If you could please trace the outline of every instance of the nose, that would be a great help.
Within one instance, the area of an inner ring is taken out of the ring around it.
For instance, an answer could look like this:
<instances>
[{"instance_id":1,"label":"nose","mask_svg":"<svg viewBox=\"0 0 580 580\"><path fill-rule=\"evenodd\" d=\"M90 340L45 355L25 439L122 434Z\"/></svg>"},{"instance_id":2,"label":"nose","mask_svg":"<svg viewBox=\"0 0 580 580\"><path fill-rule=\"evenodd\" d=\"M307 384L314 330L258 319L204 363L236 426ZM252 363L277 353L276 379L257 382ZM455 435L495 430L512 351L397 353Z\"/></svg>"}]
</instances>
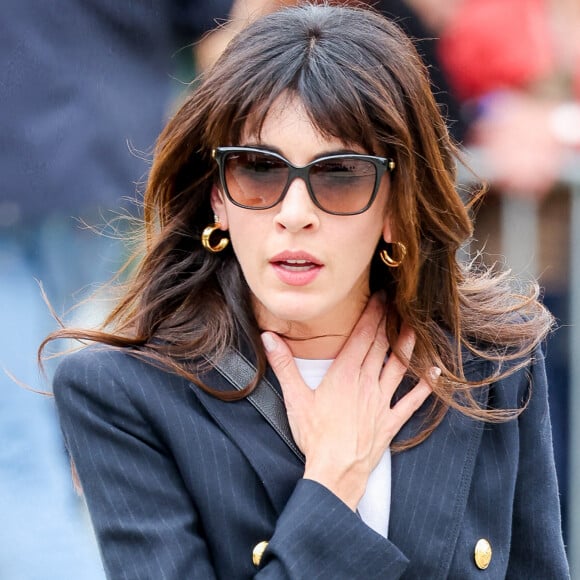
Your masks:
<instances>
[{"instance_id":1,"label":"nose","mask_svg":"<svg viewBox=\"0 0 580 580\"><path fill-rule=\"evenodd\" d=\"M282 201L278 207L278 212L275 218L275 222L281 227L290 231L295 232L304 229L312 229L318 226L319 222L319 217L318 209L310 197L305 181L301 177L296 177L289 185L286 193Z\"/></svg>"}]
</instances>

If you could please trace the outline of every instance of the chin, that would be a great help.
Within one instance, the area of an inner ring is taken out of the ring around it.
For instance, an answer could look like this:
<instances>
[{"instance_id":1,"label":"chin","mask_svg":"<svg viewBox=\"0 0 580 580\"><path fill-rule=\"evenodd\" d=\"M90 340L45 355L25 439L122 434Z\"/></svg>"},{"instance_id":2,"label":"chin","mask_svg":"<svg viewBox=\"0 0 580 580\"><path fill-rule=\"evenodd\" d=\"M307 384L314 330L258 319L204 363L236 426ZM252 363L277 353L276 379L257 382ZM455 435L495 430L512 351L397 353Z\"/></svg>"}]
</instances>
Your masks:
<instances>
[{"instance_id":1,"label":"chin","mask_svg":"<svg viewBox=\"0 0 580 580\"><path fill-rule=\"evenodd\" d=\"M296 297L281 296L279 300L268 300L260 302L257 313L261 328L282 332L288 332L288 325L297 324L306 324L313 323L328 314L329 310L327 301L322 302L318 300L309 299L306 296Z\"/></svg>"}]
</instances>

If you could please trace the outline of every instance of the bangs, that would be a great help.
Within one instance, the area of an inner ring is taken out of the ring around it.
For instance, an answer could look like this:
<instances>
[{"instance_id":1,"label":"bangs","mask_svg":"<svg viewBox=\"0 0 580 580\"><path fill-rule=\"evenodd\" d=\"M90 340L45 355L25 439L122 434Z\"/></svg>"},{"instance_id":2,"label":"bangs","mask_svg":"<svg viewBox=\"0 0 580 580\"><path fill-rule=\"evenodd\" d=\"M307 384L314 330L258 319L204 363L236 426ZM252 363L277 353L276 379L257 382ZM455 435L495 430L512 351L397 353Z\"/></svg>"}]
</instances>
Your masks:
<instances>
[{"instance_id":1,"label":"bangs","mask_svg":"<svg viewBox=\"0 0 580 580\"><path fill-rule=\"evenodd\" d=\"M240 139L242 133L260 136L263 125L275 102L297 100L302 104L311 124L325 138L335 138L346 144L358 145L370 153L376 153L377 139L375 128L367 112L367 108L360 96L354 92L348 83L337 83L321 78L311 71L310 66L300 70L294 82L269 95L259 103L255 103L245 118L245 123L232 138Z\"/></svg>"},{"instance_id":2,"label":"bangs","mask_svg":"<svg viewBox=\"0 0 580 580\"><path fill-rule=\"evenodd\" d=\"M375 151L379 140L377 131L378 114L374 121L369 114L369 107L361 95L356 92L343 74L338 74L341 78L334 80L329 72L322 78L307 65L297 71L293 79L282 78L272 84L272 79L253 78L251 94L237 102L231 103L228 111L219 111L220 123L207 123L218 130L212 131L212 146L221 145L240 145L244 135L260 135L263 125L275 102L298 99L303 106L313 127L325 138L336 138L345 143L359 145L370 153L381 154L385 151ZM260 95L261 99L255 99L253 95ZM224 122L224 118L228 118L231 122Z\"/></svg>"}]
</instances>

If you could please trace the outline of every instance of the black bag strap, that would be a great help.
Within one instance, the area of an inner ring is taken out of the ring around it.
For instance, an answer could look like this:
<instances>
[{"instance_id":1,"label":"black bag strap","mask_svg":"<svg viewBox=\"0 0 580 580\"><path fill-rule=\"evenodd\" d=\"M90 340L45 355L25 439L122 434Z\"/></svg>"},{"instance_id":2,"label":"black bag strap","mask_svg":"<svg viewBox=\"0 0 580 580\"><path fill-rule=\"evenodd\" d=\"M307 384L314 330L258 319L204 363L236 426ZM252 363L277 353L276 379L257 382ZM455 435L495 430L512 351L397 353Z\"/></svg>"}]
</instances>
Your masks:
<instances>
[{"instance_id":1,"label":"black bag strap","mask_svg":"<svg viewBox=\"0 0 580 580\"><path fill-rule=\"evenodd\" d=\"M283 398L270 382L264 376L247 399L266 420L278 434L303 464L305 461L305 457L297 446L293 438L287 416ZM254 378L256 374L256 368L245 356L235 349L229 349L226 353L218 362L212 361L213 365L222 376L238 390L244 389Z\"/></svg>"}]
</instances>

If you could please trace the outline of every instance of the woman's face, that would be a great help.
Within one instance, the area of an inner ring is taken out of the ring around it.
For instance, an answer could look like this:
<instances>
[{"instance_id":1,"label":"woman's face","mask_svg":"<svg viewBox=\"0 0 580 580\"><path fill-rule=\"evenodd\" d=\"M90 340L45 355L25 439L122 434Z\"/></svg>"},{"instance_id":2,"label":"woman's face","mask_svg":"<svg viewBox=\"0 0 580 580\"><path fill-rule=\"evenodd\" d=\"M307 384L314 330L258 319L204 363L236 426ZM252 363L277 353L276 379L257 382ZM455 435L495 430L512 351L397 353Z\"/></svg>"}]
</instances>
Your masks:
<instances>
[{"instance_id":1,"label":"woman's face","mask_svg":"<svg viewBox=\"0 0 580 580\"><path fill-rule=\"evenodd\" d=\"M330 334L348 334L369 298L370 262L380 238L390 241L390 226L385 212L390 178L384 174L377 195L369 210L357 215L339 216L326 213L313 203L303 180L298 178L293 181L282 201L270 209L256 210L241 208L231 203L216 186L212 193L212 206L224 230L228 230L235 254L251 291L255 313L260 327L295 336ZM347 151L355 153L372 154L358 146L322 136L310 122L300 100L296 98L282 98L276 101L267 115L260 135L242 134L241 145L257 147L278 152L294 165L301 166L321 156Z\"/></svg>"}]
</instances>

